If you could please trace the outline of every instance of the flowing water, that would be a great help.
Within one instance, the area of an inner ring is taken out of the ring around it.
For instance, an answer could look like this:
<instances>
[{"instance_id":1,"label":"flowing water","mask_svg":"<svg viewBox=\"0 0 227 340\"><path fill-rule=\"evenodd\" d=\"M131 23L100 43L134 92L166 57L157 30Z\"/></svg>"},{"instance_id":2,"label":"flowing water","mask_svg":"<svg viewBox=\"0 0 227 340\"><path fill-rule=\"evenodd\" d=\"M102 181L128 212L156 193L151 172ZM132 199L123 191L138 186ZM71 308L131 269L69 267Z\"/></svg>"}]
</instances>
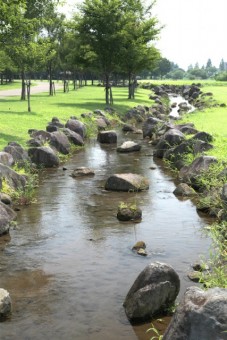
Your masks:
<instances>
[{"instance_id":1,"label":"flowing water","mask_svg":"<svg viewBox=\"0 0 227 340\"><path fill-rule=\"evenodd\" d=\"M41 176L36 203L22 208L18 213L18 226L7 236L0 239L0 287L9 290L13 304L13 310L11 318L0 324L0 340L46 339L64 340L114 340L118 339L131 340L138 339L143 340L151 338L144 333L150 324L133 326L127 321L122 304L129 289L140 272L150 263L156 261L166 262L174 267L181 279L180 298L187 287L193 285L187 277L187 272L191 270L191 263L208 254L210 242L202 233L203 227L208 221L197 215L194 204L189 200L179 200L172 193L175 187L171 174L163 170L163 166L153 160L151 146L141 139L142 149L139 153L119 154L113 146L102 146L92 140L84 149L77 152L64 166L68 169L64 172L62 167L44 171ZM109 174L131 172L144 175L149 179L150 187L149 191L138 193L130 193L108 192L104 190L104 184ZM144 212L141 223L127 223L119 222L116 217L117 207L120 201L136 202ZM72 170L80 166L87 166L95 170L95 176L77 179L70 177ZM146 241L148 256L142 257L132 252L131 247L139 240ZM130 135L120 138L132 139Z\"/></svg>"}]
</instances>

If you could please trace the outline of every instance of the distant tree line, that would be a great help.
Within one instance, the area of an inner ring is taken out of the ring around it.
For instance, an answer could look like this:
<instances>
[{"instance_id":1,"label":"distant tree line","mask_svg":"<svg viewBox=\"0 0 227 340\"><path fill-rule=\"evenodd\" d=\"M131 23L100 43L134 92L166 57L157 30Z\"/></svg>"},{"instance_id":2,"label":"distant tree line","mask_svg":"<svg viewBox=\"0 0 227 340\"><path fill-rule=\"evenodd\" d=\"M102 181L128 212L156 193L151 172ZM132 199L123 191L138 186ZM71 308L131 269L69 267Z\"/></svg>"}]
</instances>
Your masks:
<instances>
[{"instance_id":1,"label":"distant tree line","mask_svg":"<svg viewBox=\"0 0 227 340\"><path fill-rule=\"evenodd\" d=\"M213 65L211 59L209 58L205 66L200 67L197 62L194 66L189 64L187 71L181 68L176 64L172 62L165 58L161 58L158 63L156 68L151 71L146 70L141 73L141 78L175 79L188 79L192 80L199 79L214 79L222 81L227 81L227 64L222 58L218 68Z\"/></svg>"}]
</instances>

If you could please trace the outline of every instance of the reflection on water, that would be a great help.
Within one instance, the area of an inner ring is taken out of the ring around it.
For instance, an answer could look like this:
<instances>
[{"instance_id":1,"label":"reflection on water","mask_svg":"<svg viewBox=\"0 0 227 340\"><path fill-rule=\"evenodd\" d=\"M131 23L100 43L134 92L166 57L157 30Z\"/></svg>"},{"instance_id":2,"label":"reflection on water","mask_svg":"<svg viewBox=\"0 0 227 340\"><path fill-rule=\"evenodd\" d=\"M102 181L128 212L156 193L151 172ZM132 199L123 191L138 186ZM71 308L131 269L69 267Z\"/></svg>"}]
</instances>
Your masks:
<instances>
[{"instance_id":1,"label":"reflection on water","mask_svg":"<svg viewBox=\"0 0 227 340\"><path fill-rule=\"evenodd\" d=\"M9 291L13 301L13 312L10 319L1 324L1 339L62 339L95 340L138 339L143 340L151 338L145 332L149 324L132 327L126 318L122 305L125 297L134 280L147 264L154 261L163 261L173 266L181 278L181 297L186 287L193 284L186 277L192 263L208 253L209 241L201 233L202 228L207 221L199 217L192 202L188 200L178 200L172 193L175 186L170 174L163 172L160 164L156 163L147 155L152 153L150 147L142 140L143 147L141 153L119 154L113 146L101 146L93 141L64 165L68 170L63 172L62 167L43 172L37 194L37 202L30 207L24 207L18 214L18 228L11 231L11 238L0 240L0 286ZM104 191L104 184L109 175L122 172L132 172L147 176L150 182L150 191L138 193L110 192ZM116 219L117 205L122 201L137 203L143 211L143 217L140 223L121 223ZM78 166L86 166L95 170L95 176L81 179L70 177L71 172ZM148 257L141 257L130 250L137 240L144 240L147 245Z\"/></svg>"}]
</instances>

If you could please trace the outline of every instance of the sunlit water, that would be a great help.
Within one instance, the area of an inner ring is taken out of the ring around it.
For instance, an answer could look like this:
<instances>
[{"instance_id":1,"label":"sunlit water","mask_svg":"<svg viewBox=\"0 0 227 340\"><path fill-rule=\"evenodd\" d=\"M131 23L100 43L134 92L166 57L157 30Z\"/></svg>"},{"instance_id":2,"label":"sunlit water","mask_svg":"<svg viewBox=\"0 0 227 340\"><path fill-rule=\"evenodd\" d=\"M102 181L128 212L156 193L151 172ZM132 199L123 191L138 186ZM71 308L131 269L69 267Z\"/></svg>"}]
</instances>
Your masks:
<instances>
[{"instance_id":1,"label":"sunlit water","mask_svg":"<svg viewBox=\"0 0 227 340\"><path fill-rule=\"evenodd\" d=\"M140 272L150 263L156 261L166 262L174 267L181 279L180 299L187 286L194 285L186 276L191 269L191 263L208 254L210 242L204 235L202 230L207 221L197 215L194 204L189 200L178 200L173 193L175 186L171 175L163 171L163 165L154 162L152 155L152 147L140 139L143 148L139 153L119 154L114 146L101 146L93 140L64 165L68 170L63 171L63 167L46 171L42 174L37 194L37 202L31 206L22 208L18 215L18 228L10 231L10 237L1 238L0 259L0 287L7 289L12 297L13 311L10 319L0 324L0 340L40 339L113 340L120 339L131 340L138 339L142 340L151 338L145 332L149 325L137 326L133 327L127 320L122 305L127 292ZM104 190L104 183L110 174L132 172L146 176L150 183L150 190L140 193L130 193L108 192ZM117 207L120 201L136 202L143 211L142 221L136 224L119 222L116 217ZM80 166L88 166L95 170L95 176L78 179L70 177L72 170ZM131 247L139 240L146 241L148 256L142 257L132 252ZM125 141L133 136L128 135L122 137Z\"/></svg>"}]
</instances>

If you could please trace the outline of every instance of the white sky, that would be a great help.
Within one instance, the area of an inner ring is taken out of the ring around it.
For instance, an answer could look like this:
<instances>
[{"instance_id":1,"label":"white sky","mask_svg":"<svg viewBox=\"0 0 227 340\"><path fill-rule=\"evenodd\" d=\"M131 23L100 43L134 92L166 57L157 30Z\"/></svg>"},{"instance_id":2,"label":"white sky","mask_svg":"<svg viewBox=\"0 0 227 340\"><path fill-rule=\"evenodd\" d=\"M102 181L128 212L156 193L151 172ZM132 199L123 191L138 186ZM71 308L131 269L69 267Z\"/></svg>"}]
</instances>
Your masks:
<instances>
[{"instance_id":1,"label":"white sky","mask_svg":"<svg viewBox=\"0 0 227 340\"><path fill-rule=\"evenodd\" d=\"M160 23L165 26L161 32L159 41L156 43L156 47L160 50L163 56L177 64L182 68L187 69L189 65L198 62L200 66L205 65L210 57L213 65L218 67L222 58L227 62L227 0L156 0L156 4L153 9L153 14L156 15ZM65 0L69 5L65 7L64 12L72 13L73 7L75 3L81 2L81 0Z\"/></svg>"}]
</instances>

